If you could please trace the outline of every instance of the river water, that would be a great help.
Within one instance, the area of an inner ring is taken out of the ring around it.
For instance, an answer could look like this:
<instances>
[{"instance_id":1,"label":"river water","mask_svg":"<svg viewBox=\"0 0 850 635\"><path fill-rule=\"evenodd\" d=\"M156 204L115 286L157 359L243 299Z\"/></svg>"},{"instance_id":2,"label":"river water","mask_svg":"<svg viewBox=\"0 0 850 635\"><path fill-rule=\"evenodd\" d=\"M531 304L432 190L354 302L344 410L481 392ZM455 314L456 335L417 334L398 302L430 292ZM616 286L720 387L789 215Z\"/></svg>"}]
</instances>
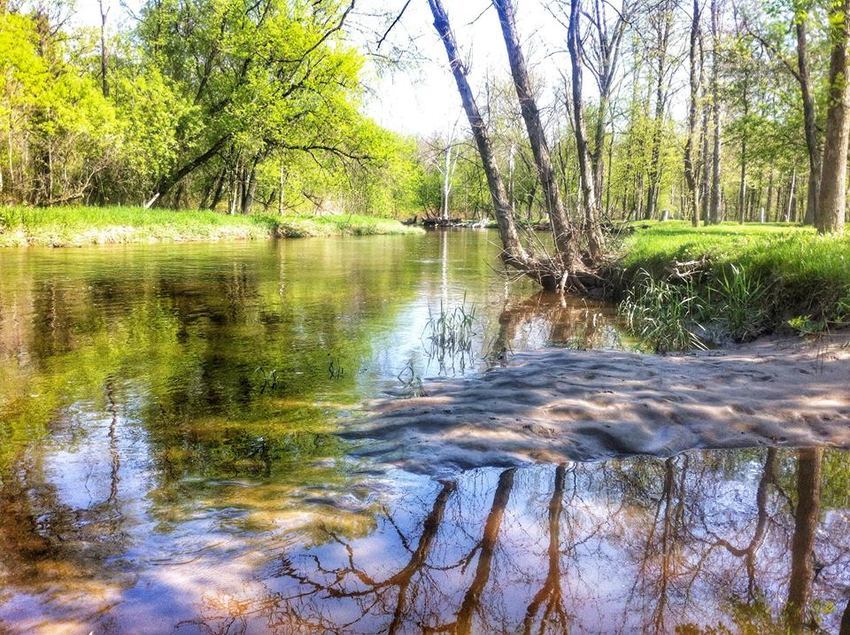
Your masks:
<instances>
[{"instance_id":1,"label":"river water","mask_svg":"<svg viewBox=\"0 0 850 635\"><path fill-rule=\"evenodd\" d=\"M542 295L524 281L507 284L497 267L492 234L466 231L410 236L199 245L163 245L57 250L8 250L0 253L0 632L478 632L771 631L799 625L836 631L847 605L850 582L850 456L839 451L814 449L691 451L671 458L627 457L606 461L506 468L488 464L447 476L420 465L414 475L363 455L336 434L367 412L370 399L422 394L430 377L470 375L509 361L512 353L553 346L605 349L631 347L609 305Z\"/></svg>"}]
</instances>

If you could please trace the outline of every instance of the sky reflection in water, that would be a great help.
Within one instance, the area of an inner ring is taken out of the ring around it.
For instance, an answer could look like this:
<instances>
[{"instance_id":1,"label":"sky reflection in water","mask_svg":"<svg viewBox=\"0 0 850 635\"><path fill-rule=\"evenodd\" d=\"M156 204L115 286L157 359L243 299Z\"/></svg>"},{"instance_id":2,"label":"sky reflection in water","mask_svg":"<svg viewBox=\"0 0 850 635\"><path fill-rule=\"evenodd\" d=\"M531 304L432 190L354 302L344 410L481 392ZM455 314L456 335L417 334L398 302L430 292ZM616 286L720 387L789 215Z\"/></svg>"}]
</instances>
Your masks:
<instances>
[{"instance_id":1,"label":"sky reflection in water","mask_svg":"<svg viewBox=\"0 0 850 635\"><path fill-rule=\"evenodd\" d=\"M813 619L834 631L846 606L850 467L846 453L815 450L693 452L670 459L641 458L507 470L485 467L441 481L396 471L388 473L347 457L348 446L334 435L365 399L416 389L410 378L476 372L519 351L550 344L600 348L623 345L609 308L577 301L562 304L521 284L508 289L492 269L495 251L487 233L468 232L414 237L292 241L283 243L3 252L0 277L0 630L187 632L497 630L671 630L677 625L764 629ZM464 302L477 311L471 341L459 350L437 350L428 345L429 319Z\"/></svg>"}]
</instances>

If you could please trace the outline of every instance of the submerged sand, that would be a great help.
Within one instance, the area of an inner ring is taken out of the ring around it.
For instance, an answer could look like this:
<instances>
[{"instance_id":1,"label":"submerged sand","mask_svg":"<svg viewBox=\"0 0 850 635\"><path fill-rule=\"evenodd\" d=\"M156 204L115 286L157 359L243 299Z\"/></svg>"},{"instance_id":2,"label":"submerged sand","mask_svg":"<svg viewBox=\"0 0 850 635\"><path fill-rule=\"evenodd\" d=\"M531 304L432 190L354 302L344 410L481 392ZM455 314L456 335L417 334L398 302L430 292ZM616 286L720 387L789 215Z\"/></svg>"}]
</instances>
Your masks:
<instances>
[{"instance_id":1,"label":"submerged sand","mask_svg":"<svg viewBox=\"0 0 850 635\"><path fill-rule=\"evenodd\" d=\"M717 449L768 446L803 447L821 445L850 448L850 334L810 340L773 338L722 350L663 356L625 352L552 349L516 355L507 366L492 369L477 377L426 382L427 396L371 403L369 416L348 428L341 436L359 443L358 453L413 471L432 473L477 467L608 458L636 453L667 456L693 448Z\"/></svg>"}]
</instances>

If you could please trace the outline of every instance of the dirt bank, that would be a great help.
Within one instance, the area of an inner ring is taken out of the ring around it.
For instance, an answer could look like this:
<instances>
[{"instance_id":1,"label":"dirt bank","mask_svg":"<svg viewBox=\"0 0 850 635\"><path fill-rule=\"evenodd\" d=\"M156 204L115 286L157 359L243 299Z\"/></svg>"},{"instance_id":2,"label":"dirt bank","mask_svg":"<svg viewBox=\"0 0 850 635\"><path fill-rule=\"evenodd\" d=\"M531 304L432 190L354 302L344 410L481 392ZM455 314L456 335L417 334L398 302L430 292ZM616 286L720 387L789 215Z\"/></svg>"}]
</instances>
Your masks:
<instances>
[{"instance_id":1,"label":"dirt bank","mask_svg":"<svg viewBox=\"0 0 850 635\"><path fill-rule=\"evenodd\" d=\"M352 425L341 435L360 444L359 455L377 458L412 471L445 472L485 465L511 465L537 461L588 460L638 453L666 456L691 448L722 448L829 445L850 448L850 334L806 342L796 339L770 338L726 350L664 356L631 353L552 349L516 355L507 367L493 369L477 378L426 382L427 396L370 403L370 416Z\"/></svg>"}]
</instances>

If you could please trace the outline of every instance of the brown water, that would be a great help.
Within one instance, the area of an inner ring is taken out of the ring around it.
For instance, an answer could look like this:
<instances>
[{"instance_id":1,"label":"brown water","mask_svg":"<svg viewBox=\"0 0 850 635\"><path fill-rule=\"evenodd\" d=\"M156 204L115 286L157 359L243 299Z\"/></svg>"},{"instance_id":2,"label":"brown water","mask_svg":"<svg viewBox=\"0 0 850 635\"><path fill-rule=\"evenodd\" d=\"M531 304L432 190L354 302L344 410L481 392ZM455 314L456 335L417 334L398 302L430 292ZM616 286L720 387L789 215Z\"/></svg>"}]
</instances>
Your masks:
<instances>
[{"instance_id":1,"label":"brown water","mask_svg":"<svg viewBox=\"0 0 850 635\"><path fill-rule=\"evenodd\" d=\"M836 630L847 602L850 513L850 460L845 453L789 450L694 451L667 460L644 457L503 469L492 465L453 474L425 465L411 474L364 455L336 434L354 422L365 399L427 392L427 378L478 373L518 352L547 345L598 348L628 346L609 307L537 294L525 283L507 285L494 268L496 249L486 232L262 243L0 252L0 632L416 632L435 629L463 632L670 630L684 625L762 631L794 622L800 604L805 622Z\"/></svg>"}]
</instances>

